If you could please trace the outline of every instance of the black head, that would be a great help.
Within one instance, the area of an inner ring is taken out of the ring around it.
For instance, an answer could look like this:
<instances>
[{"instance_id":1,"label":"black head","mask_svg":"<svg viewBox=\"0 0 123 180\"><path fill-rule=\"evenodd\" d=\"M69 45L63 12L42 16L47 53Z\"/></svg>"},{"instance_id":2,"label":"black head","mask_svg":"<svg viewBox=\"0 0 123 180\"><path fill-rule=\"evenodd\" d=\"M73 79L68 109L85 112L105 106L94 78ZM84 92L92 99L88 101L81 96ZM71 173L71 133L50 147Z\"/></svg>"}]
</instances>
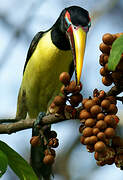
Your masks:
<instances>
[{"instance_id":1,"label":"black head","mask_svg":"<svg viewBox=\"0 0 123 180\"><path fill-rule=\"evenodd\" d=\"M63 10L59 18L61 19L61 30L64 32L66 32L67 28L68 30L69 25L67 21L66 20L66 13L68 13L68 17L70 14L70 19L72 24L75 26L82 26L84 28L88 28L88 30L89 30L91 23L88 11L80 7L76 6L72 6L70 7L69 7Z\"/></svg>"},{"instance_id":2,"label":"black head","mask_svg":"<svg viewBox=\"0 0 123 180\"><path fill-rule=\"evenodd\" d=\"M88 11L80 7L76 6L72 6L66 9L66 12L67 10L70 14L72 24L77 26L80 25L84 27L89 25L90 21L90 19Z\"/></svg>"},{"instance_id":3,"label":"black head","mask_svg":"<svg viewBox=\"0 0 123 180\"><path fill-rule=\"evenodd\" d=\"M68 40L66 36L66 33L70 25L68 21L67 22L66 14L68 15L70 19L69 20L71 21L72 25L77 26L82 26L85 31L87 32L89 29L91 25L91 23L88 11L80 7L76 6L71 6L69 7L64 9L61 13L55 24L53 25L52 30L52 38L54 43L58 48L66 50L70 49L70 45Z\"/></svg>"}]
</instances>

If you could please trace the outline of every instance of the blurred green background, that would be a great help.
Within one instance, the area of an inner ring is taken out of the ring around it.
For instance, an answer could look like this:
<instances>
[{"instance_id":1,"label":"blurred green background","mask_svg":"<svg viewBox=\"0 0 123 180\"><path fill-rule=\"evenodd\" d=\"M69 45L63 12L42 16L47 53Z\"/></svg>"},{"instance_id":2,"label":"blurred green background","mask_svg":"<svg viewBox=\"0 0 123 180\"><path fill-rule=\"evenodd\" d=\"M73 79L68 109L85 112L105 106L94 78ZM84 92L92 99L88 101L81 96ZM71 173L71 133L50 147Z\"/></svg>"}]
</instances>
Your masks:
<instances>
[{"instance_id":1,"label":"blurred green background","mask_svg":"<svg viewBox=\"0 0 123 180\"><path fill-rule=\"evenodd\" d=\"M100 53L99 46L102 40L102 35L106 33L114 33L123 32L123 0L105 0L101 1L97 0L88 0L84 1L78 0L28 0L1 0L0 3L0 103L0 118L15 117L17 98L18 92L21 82L24 63L29 45L33 37L37 32L46 30L52 26L58 17L61 11L66 7L73 5L81 6L89 11L92 21L92 26L88 34L86 51L84 61L84 65L82 75L82 79L83 88L82 93L85 98L91 95L94 88L103 89L107 91L109 88L105 87L101 82L101 77L99 73L100 66L98 62ZM54 180L110 180L123 180L123 172L118 169L114 165L102 167L97 167L93 155L87 152L85 148L80 144L79 139L80 135L78 131L79 126L79 122L73 121L59 123L51 127L57 131L60 144L56 151L57 151L57 158L54 167ZM26 159L29 161L30 151L30 146L29 141L31 137L31 130L26 130L12 135L0 135L0 139L6 142ZM8 167L7 173L0 179L5 180L17 180L18 178ZM118 103L121 120L120 132L122 136L123 111L123 107L121 103Z\"/></svg>"}]
</instances>

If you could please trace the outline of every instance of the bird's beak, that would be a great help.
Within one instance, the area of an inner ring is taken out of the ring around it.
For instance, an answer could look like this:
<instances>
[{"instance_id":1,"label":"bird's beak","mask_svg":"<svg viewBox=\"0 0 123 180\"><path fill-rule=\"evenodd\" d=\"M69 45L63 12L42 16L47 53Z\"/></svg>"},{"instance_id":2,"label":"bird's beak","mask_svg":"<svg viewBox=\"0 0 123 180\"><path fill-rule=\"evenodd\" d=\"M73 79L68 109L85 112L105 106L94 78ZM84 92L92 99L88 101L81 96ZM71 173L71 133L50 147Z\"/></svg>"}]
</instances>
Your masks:
<instances>
[{"instance_id":1,"label":"bird's beak","mask_svg":"<svg viewBox=\"0 0 123 180\"><path fill-rule=\"evenodd\" d=\"M81 75L83 64L84 55L85 51L86 37L86 32L88 32L84 30L83 27L79 26L75 26L71 24L68 29L67 32L68 38L69 38L72 51L73 55L75 69L76 81L77 85L79 85L80 81Z\"/></svg>"}]
</instances>

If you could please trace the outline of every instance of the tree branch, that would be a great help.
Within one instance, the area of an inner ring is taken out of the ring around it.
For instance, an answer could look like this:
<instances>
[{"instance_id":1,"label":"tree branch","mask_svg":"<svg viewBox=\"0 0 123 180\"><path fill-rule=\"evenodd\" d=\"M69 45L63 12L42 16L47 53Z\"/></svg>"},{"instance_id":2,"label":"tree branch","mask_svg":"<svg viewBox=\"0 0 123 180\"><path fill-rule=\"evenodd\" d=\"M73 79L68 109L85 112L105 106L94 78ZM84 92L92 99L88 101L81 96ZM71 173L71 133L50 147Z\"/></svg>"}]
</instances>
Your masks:
<instances>
[{"instance_id":1,"label":"tree branch","mask_svg":"<svg viewBox=\"0 0 123 180\"><path fill-rule=\"evenodd\" d=\"M116 96L123 92L123 86L113 86L107 93L106 92L107 96Z\"/></svg>"},{"instance_id":2,"label":"tree branch","mask_svg":"<svg viewBox=\"0 0 123 180\"><path fill-rule=\"evenodd\" d=\"M5 122L5 121L8 122L15 121L14 123L4 124L0 124L0 134L8 134L15 133L15 132L27 129L32 128L35 121L35 119L31 119L27 118L28 119L23 119L18 121L18 119L1 119L0 121ZM57 116L54 114L50 115L48 115L44 117L43 117L42 121L42 125L46 125L56 123L67 120L71 120L72 119L67 119L63 116L61 115Z\"/></svg>"}]
</instances>

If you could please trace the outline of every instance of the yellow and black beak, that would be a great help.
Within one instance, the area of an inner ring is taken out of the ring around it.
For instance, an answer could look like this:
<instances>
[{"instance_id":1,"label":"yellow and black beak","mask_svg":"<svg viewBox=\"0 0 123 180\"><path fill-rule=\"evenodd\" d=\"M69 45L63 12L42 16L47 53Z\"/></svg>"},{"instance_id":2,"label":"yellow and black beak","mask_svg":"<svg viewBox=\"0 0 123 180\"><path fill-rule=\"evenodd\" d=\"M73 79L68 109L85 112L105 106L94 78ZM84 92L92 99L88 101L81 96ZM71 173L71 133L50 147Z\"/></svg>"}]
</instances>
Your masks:
<instances>
[{"instance_id":1,"label":"yellow and black beak","mask_svg":"<svg viewBox=\"0 0 123 180\"><path fill-rule=\"evenodd\" d=\"M84 55L85 51L86 39L86 35L89 29L90 23L90 21L88 25L89 26L84 27L80 26L76 26L72 24L69 12L67 11L65 15L65 22L67 27L68 25L67 31L66 33L69 39L73 55L75 69L76 81L76 82L79 86L81 75L83 64Z\"/></svg>"},{"instance_id":2,"label":"yellow and black beak","mask_svg":"<svg viewBox=\"0 0 123 180\"><path fill-rule=\"evenodd\" d=\"M85 32L81 26L78 26L78 27L71 24L68 29L67 32L69 38L72 51L73 55L75 69L76 81L76 82L79 86L81 75L83 64L84 55L85 51L86 37L86 30Z\"/></svg>"}]
</instances>

